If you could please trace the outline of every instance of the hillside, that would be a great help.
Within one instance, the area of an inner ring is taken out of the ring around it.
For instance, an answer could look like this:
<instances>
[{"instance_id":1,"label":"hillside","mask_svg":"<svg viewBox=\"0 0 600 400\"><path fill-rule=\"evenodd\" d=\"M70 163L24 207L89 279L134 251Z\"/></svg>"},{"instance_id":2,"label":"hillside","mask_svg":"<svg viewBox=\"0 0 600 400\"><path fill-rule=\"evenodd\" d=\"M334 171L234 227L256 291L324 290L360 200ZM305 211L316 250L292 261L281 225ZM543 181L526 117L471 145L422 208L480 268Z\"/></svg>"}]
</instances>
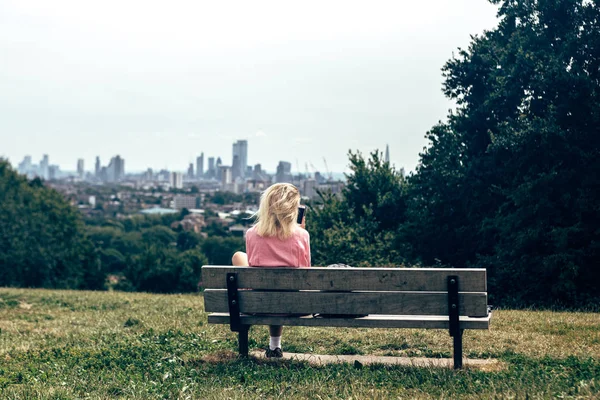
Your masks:
<instances>
[{"instance_id":1,"label":"hillside","mask_svg":"<svg viewBox=\"0 0 600 400\"><path fill-rule=\"evenodd\" d=\"M138 293L67 291L32 289L0 289L0 398L68 399L73 398L194 398L211 399L236 398L437 398L544 397L600 397L600 317L597 313L495 310L491 331L466 331L464 342L465 355L470 358L494 358L502 361L507 367L496 371L466 370L457 372L450 369L378 366L329 365L318 367L299 362L271 363L254 360L238 360L235 355L237 338L226 326L207 326L202 295L162 295ZM283 345L287 351L327 354L352 354L442 357L451 357L451 340L446 331L419 330L286 328ZM250 334L250 348L258 348L268 343L266 327L253 327Z\"/></svg>"}]
</instances>

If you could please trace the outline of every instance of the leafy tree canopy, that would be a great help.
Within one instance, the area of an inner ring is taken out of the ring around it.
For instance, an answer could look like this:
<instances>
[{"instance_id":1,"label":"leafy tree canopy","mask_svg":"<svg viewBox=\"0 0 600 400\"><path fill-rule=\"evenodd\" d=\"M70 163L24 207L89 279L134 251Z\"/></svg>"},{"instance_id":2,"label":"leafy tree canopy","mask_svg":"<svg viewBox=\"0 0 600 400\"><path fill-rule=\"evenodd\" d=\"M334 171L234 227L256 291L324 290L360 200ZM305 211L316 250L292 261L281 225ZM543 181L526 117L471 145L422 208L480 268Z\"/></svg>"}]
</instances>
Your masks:
<instances>
[{"instance_id":1,"label":"leafy tree canopy","mask_svg":"<svg viewBox=\"0 0 600 400\"><path fill-rule=\"evenodd\" d=\"M100 263L92 245L85 237L80 215L58 192L45 186L41 180L37 179L30 181L16 173L6 161L0 159L0 286L76 288L102 288L104 276L100 268Z\"/></svg>"},{"instance_id":2,"label":"leafy tree canopy","mask_svg":"<svg viewBox=\"0 0 600 400\"><path fill-rule=\"evenodd\" d=\"M437 124L427 135L432 145L421 155L421 162L410 182L410 211L404 238L410 243L411 257L430 264L437 259L444 264L461 267L470 265L487 266L492 295L499 300L520 303L585 303L599 291L600 276L595 263L599 256L600 132L600 2L578 0L516 2L494 0L499 6L500 23L497 28L473 39L468 49L462 50L444 66L444 93L459 104L444 123Z\"/></svg>"}]
</instances>

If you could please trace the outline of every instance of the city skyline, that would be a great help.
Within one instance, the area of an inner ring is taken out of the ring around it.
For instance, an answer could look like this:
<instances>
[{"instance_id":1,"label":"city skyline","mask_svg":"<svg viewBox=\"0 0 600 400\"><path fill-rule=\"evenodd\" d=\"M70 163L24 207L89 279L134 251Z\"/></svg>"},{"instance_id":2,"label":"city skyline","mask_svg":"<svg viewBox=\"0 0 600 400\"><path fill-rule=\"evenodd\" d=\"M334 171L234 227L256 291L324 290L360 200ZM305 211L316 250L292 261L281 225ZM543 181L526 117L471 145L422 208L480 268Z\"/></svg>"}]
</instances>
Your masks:
<instances>
[{"instance_id":1,"label":"city skyline","mask_svg":"<svg viewBox=\"0 0 600 400\"><path fill-rule=\"evenodd\" d=\"M110 157L106 157L105 162L101 156L95 156L93 162L80 157L76 157L74 166L63 166L52 162L52 155L46 152L39 157L31 154L26 154L20 159L9 161L15 169L23 169L34 168L42 171L51 167L58 168L62 173L69 172L81 177L86 173L90 173L96 177L100 175L103 168L110 168L113 161L117 159L118 165L126 159L126 157L116 154ZM218 155L208 155L205 157L204 152L200 152L200 154L195 158L195 162L191 162L180 168L168 168L149 165L140 169L130 169L128 168L126 172L118 174L121 177L127 174L141 174L150 170L156 171L165 170L181 173L189 177L191 170L193 173L192 178L209 177L211 173L215 173L215 165L211 165L211 159L214 164L215 157L221 159ZM260 161L251 165L247 164L247 168L251 169L257 166L263 171L275 174L280 167L282 162L289 164L287 171L293 174L304 174L308 171L311 174L318 172L324 173L328 171L335 174L343 173L343 171L337 171L329 170L326 162L319 168L308 162L295 164L288 160L279 160L273 168L266 167ZM223 163L218 165L233 168L233 162L231 163ZM389 146L386 144L386 161L389 161ZM48 179L48 171L39 173L41 177ZM240 141L233 143L234 152L236 147ZM41 159L38 164L34 163L37 158ZM246 142L245 152L249 150ZM124 170L124 166L120 166L120 170ZM198 172L201 165L201 172ZM398 170L403 167L397 167Z\"/></svg>"},{"instance_id":2,"label":"city skyline","mask_svg":"<svg viewBox=\"0 0 600 400\"><path fill-rule=\"evenodd\" d=\"M223 163L232 166L230 143L245 139L253 150L248 155L248 166L260 162L271 171L281 159L291 161L293 169L308 162L322 169L325 156L331 171L346 171L348 149L365 153L391 146L390 163L413 171L426 144L425 134L455 105L442 95L442 66L475 35L495 26L497 7L483 0L412 2L379 1L368 3L347 1L309 2L300 7L280 2L260 1L237 5L234 14L226 3L177 0L165 7L153 2L109 0L99 3L58 0L52 2L7 0L0 11L0 141L0 155L17 164L26 153L38 158L47 152L61 168L73 169L79 157L89 166L97 155L105 160L117 154L128 160L129 170L142 170L147 167L183 170L201 153L222 157Z\"/></svg>"}]
</instances>

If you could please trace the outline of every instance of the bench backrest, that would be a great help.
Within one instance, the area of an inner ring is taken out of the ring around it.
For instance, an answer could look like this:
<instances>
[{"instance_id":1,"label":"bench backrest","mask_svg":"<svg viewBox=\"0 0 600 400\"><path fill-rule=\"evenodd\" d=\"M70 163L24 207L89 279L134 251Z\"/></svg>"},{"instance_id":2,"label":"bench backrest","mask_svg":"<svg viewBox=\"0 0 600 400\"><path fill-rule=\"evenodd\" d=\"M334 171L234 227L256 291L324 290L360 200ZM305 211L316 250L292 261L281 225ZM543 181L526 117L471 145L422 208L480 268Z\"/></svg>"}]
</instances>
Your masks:
<instances>
[{"instance_id":1,"label":"bench backrest","mask_svg":"<svg viewBox=\"0 0 600 400\"><path fill-rule=\"evenodd\" d=\"M376 314L399 315L448 315L449 309L448 296L449 276L455 277L458 285L458 311L461 316L483 317L487 315L486 269L413 268L270 268L215 266L203 266L202 271L202 282L204 287L205 311L224 313L229 311L227 287L227 273L236 273L238 289L239 311L243 313L330 314Z\"/></svg>"}]
</instances>

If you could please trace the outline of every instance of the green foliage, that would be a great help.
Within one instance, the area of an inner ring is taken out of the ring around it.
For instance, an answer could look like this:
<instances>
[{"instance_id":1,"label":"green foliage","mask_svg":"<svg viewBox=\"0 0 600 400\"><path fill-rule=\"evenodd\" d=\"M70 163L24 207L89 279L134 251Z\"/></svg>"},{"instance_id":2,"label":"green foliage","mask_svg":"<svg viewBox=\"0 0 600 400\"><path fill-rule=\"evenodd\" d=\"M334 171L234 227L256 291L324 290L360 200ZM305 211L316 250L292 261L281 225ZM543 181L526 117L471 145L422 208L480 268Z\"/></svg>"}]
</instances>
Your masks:
<instances>
[{"instance_id":1,"label":"green foliage","mask_svg":"<svg viewBox=\"0 0 600 400\"><path fill-rule=\"evenodd\" d=\"M365 219L371 221L376 225L372 227L376 232L396 230L404 218L405 204L403 196L403 178L395 169L381 159L381 152L372 152L369 159L365 160L359 152L355 153L349 152L351 174L347 175L347 184L343 191L344 199L349 211L353 214L353 218Z\"/></svg>"},{"instance_id":2,"label":"green foliage","mask_svg":"<svg viewBox=\"0 0 600 400\"><path fill-rule=\"evenodd\" d=\"M146 229L142 230L141 234L143 243L149 246L156 245L162 247L167 247L175 244L177 236L173 230L168 227L159 225Z\"/></svg>"},{"instance_id":3,"label":"green foliage","mask_svg":"<svg viewBox=\"0 0 600 400\"><path fill-rule=\"evenodd\" d=\"M131 224L127 218L121 225L124 229L119 229L118 225L110 223L103 227L91 226L87 229L88 236L99 249L100 260L105 271L117 280L110 285L113 289L128 291L146 291L163 293L197 291L200 278L200 267L208 262L206 256L200 251L201 237L193 232L181 231L177 233L168 227L160 224L166 220L149 216L148 218L134 218ZM226 256L231 258L232 253Z\"/></svg>"},{"instance_id":4,"label":"green foliage","mask_svg":"<svg viewBox=\"0 0 600 400\"><path fill-rule=\"evenodd\" d=\"M138 216L117 220L105 218L89 220L90 225L84 225L78 210L70 206L61 194L44 186L43 182L38 179L29 182L14 172L6 161L0 161L0 286L42 287L104 289L105 283L115 289L163 292L177 292L198 291L201 265L209 263L206 257L200 250L202 238L195 233L182 231L176 234L169 226L172 222L185 215L154 217ZM233 241L237 251L240 239L224 240L224 245L211 247L211 257L220 259L227 258L231 260Z\"/></svg>"},{"instance_id":5,"label":"green foliage","mask_svg":"<svg viewBox=\"0 0 600 400\"><path fill-rule=\"evenodd\" d=\"M177 249L181 251L186 251L195 248L199 245L201 241L201 237L197 234L193 232L182 231L178 233L177 240Z\"/></svg>"},{"instance_id":6,"label":"green foliage","mask_svg":"<svg viewBox=\"0 0 600 400\"><path fill-rule=\"evenodd\" d=\"M472 39L470 46L446 63L443 69L445 94L459 105L446 122L437 124L426 134L431 144L422 154L419 166L406 183L375 152L368 161L350 152L351 171L342 198L322 196L322 207L316 207L309 224L315 265L342 262L355 265L377 265L407 261L412 264L463 267L487 267L490 297L493 304L586 306L597 301L600 290L600 270L596 265L600 254L600 73L600 8L597 1L566 0L559 2L528 2L494 1L500 6L498 27Z\"/></svg>"},{"instance_id":7,"label":"green foliage","mask_svg":"<svg viewBox=\"0 0 600 400\"><path fill-rule=\"evenodd\" d=\"M38 179L29 182L14 171L6 161L0 159L0 286L75 288L101 288L104 280L102 271L93 247L90 242L86 240L81 219L77 210L69 205L62 195L52 189L45 187L44 183Z\"/></svg>"},{"instance_id":8,"label":"green foliage","mask_svg":"<svg viewBox=\"0 0 600 400\"><path fill-rule=\"evenodd\" d=\"M245 247L245 242L243 238L233 237L207 237L201 245L201 250L206 256L210 265L231 265L232 256L237 251L244 251Z\"/></svg>"},{"instance_id":9,"label":"green foliage","mask_svg":"<svg viewBox=\"0 0 600 400\"><path fill-rule=\"evenodd\" d=\"M340 199L332 194L320 193L320 205L313 204L310 216L307 216L307 226L311 235L312 265L324 265L342 263L355 266L384 265L399 265L404 261L397 249L396 231L404 219L405 210L403 192L404 182L399 173L381 160L380 154L375 151L367 161L360 153L353 154L349 152L351 173L347 177L347 184Z\"/></svg>"},{"instance_id":10,"label":"green foliage","mask_svg":"<svg viewBox=\"0 0 600 400\"><path fill-rule=\"evenodd\" d=\"M201 266L208 263L206 257L199 251L194 249L179 253L173 248L156 245L152 245L139 254L133 256L124 273L131 290L163 293L197 291L200 278Z\"/></svg>"},{"instance_id":11,"label":"green foliage","mask_svg":"<svg viewBox=\"0 0 600 400\"><path fill-rule=\"evenodd\" d=\"M460 267L472 265L487 267L492 301L522 304L584 304L593 301L600 289L600 272L596 265L600 255L600 190L600 46L600 8L597 1L568 0L559 2L527 2L493 1L501 6L499 27L479 37L474 37L468 49L462 51L444 66L444 92L459 105L446 122L435 126L427 135L432 144L422 155L416 174L410 180L407 224L402 229L403 241L409 244L409 258L428 264L435 262Z\"/></svg>"}]
</instances>

